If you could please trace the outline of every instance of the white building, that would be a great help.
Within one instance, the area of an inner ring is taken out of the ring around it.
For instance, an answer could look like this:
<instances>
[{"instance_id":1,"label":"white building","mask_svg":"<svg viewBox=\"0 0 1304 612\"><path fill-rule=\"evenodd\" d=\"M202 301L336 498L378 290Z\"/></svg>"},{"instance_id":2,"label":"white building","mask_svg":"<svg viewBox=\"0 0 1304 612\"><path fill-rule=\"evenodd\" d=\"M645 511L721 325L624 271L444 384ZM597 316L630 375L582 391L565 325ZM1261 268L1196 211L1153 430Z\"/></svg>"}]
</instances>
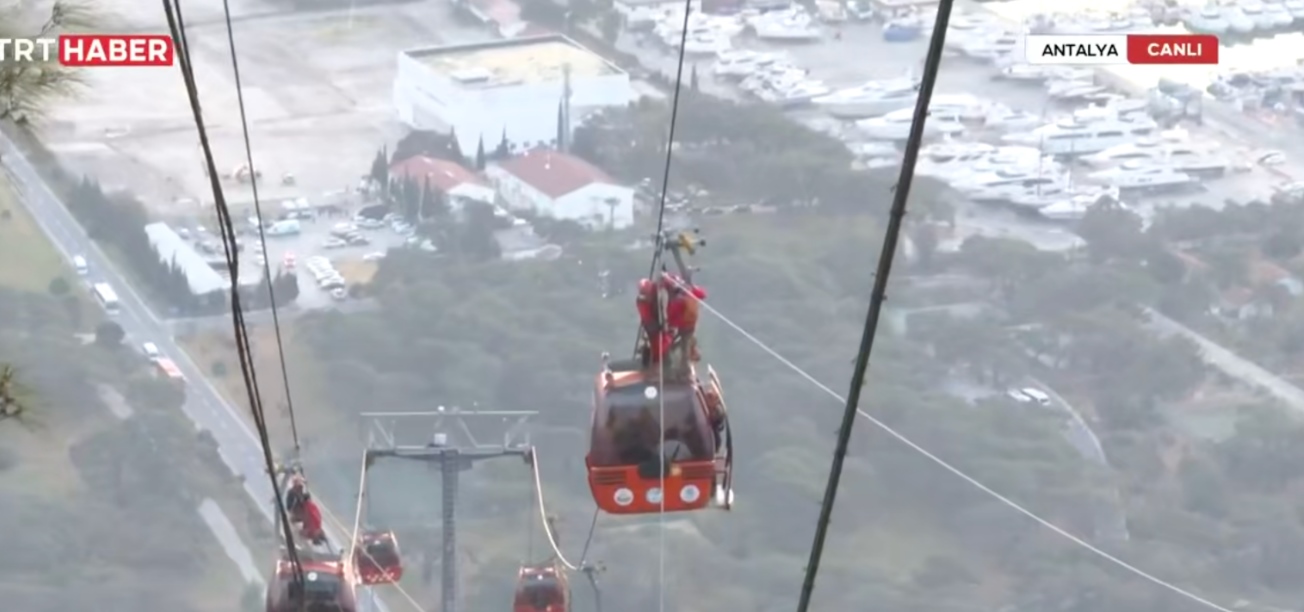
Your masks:
<instances>
[{"instance_id":1,"label":"white building","mask_svg":"<svg viewBox=\"0 0 1304 612\"><path fill-rule=\"evenodd\" d=\"M482 139L486 149L494 149L505 135L513 149L521 151L553 143L557 137L559 112L569 72L571 125L594 110L610 107L622 107L639 98L626 72L560 34L399 52L393 96L399 119L413 129L455 132L463 152L474 152Z\"/></svg>"},{"instance_id":2,"label":"white building","mask_svg":"<svg viewBox=\"0 0 1304 612\"><path fill-rule=\"evenodd\" d=\"M225 278L216 271L204 256L198 253L190 243L181 237L165 223L157 222L144 227L151 244L158 253L161 261L176 265L185 275L192 295L201 296L217 291L229 291L231 286L230 280Z\"/></svg>"},{"instance_id":3,"label":"white building","mask_svg":"<svg viewBox=\"0 0 1304 612\"><path fill-rule=\"evenodd\" d=\"M496 199L496 190L485 180L461 165L451 161L423 156L418 156L394 164L390 169L390 177L412 179L420 186L427 186L447 196L450 207L454 210L459 209L463 203L472 201L493 204Z\"/></svg>"},{"instance_id":4,"label":"white building","mask_svg":"<svg viewBox=\"0 0 1304 612\"><path fill-rule=\"evenodd\" d=\"M629 228L634 223L634 190L619 184L602 171L583 159L555 151L539 149L489 167L486 173L498 188L499 193L510 209L517 211L528 211L541 216L574 221L594 229L611 227L617 229Z\"/></svg>"}]
</instances>

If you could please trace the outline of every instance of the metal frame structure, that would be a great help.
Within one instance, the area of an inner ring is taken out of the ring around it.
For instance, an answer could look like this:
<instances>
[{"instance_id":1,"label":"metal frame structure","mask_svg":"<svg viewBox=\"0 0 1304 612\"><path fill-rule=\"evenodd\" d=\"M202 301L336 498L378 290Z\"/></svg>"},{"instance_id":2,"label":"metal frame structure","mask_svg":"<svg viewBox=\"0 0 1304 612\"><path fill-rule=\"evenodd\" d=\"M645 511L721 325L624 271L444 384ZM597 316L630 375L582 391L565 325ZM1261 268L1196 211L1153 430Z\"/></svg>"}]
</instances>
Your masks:
<instances>
[{"instance_id":1,"label":"metal frame structure","mask_svg":"<svg viewBox=\"0 0 1304 612\"><path fill-rule=\"evenodd\" d=\"M532 453L527 426L528 420L538 412L532 411L465 410L455 407L442 407L432 412L381 412L360 414L367 451L366 460L370 466L376 459L387 457L427 462L439 466L442 493L441 602L443 612L456 612L458 603L456 531L457 504L461 472L470 471L478 461L513 456L529 461ZM474 435L468 421L487 423L493 420L502 425L502 439L493 443L483 442ZM399 439L399 430L409 439L415 432L427 432L426 444L403 444ZM411 421L429 421L428 425L417 427Z\"/></svg>"}]
</instances>

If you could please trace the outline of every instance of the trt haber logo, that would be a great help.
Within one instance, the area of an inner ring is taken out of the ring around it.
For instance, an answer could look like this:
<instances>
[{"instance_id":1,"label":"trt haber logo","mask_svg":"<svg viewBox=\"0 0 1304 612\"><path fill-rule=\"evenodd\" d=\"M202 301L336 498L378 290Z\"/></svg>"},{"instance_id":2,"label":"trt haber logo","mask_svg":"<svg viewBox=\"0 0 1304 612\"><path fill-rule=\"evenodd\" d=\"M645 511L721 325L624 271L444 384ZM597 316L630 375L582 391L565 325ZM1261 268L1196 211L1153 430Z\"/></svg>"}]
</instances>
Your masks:
<instances>
[{"instance_id":1,"label":"trt haber logo","mask_svg":"<svg viewBox=\"0 0 1304 612\"><path fill-rule=\"evenodd\" d=\"M58 40L58 60L61 65L71 67L151 67L172 65L175 58L175 48L171 37L164 35L119 35L89 34L85 35L59 35Z\"/></svg>"}]
</instances>

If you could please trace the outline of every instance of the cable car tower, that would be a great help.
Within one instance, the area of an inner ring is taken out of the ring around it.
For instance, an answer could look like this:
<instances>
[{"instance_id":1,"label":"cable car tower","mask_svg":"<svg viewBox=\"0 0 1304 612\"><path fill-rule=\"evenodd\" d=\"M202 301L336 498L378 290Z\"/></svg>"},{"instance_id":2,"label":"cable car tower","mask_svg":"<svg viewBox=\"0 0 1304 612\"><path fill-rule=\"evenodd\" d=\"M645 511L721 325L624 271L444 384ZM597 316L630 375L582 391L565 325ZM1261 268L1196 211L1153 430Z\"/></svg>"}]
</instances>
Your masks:
<instances>
[{"instance_id":1,"label":"cable car tower","mask_svg":"<svg viewBox=\"0 0 1304 612\"><path fill-rule=\"evenodd\" d=\"M456 521L460 474L473 468L477 461L514 456L528 461L532 453L526 423L537 411L505 411L467 410L442 406L435 412L382 412L361 414L367 448L366 459L369 465L378 459L388 457L427 462L439 467L442 497L441 596L442 612L457 612L457 592ZM476 430L483 431L491 428L502 433L501 441L485 442L472 433L470 423L477 424Z\"/></svg>"}]
</instances>

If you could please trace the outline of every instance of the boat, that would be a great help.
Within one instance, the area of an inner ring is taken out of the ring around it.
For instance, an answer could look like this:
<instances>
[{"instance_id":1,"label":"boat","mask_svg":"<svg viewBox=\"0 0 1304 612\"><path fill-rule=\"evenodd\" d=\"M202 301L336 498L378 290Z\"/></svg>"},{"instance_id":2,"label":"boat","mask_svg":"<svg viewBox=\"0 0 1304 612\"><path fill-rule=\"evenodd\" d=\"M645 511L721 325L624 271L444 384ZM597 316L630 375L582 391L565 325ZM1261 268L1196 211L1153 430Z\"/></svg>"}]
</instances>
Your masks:
<instances>
[{"instance_id":1,"label":"boat","mask_svg":"<svg viewBox=\"0 0 1304 612\"><path fill-rule=\"evenodd\" d=\"M732 44L731 40L719 35L698 35L684 41L683 49L685 54L690 55L718 55L720 52L732 49Z\"/></svg>"},{"instance_id":2,"label":"boat","mask_svg":"<svg viewBox=\"0 0 1304 612\"><path fill-rule=\"evenodd\" d=\"M1108 94L1108 88L1088 81L1051 81L1047 87L1047 94L1053 99L1062 101L1087 99Z\"/></svg>"},{"instance_id":3,"label":"boat","mask_svg":"<svg viewBox=\"0 0 1304 612\"><path fill-rule=\"evenodd\" d=\"M1268 25L1266 29L1280 31L1290 29L1294 24L1295 18L1289 9L1284 4L1272 2L1263 4L1262 7L1264 18Z\"/></svg>"},{"instance_id":4,"label":"boat","mask_svg":"<svg viewBox=\"0 0 1304 612\"><path fill-rule=\"evenodd\" d=\"M917 40L921 37L924 29L923 25L918 18L912 17L890 20L883 26L882 31L883 39L888 42L909 42Z\"/></svg>"},{"instance_id":5,"label":"boat","mask_svg":"<svg viewBox=\"0 0 1304 612\"><path fill-rule=\"evenodd\" d=\"M1013 166L986 173L977 174L952 183L952 187L975 202L1006 203L1010 196L1021 193L1031 188L1035 189L1058 184L1067 184L1068 176L1056 169L1047 169L1038 165Z\"/></svg>"},{"instance_id":6,"label":"boat","mask_svg":"<svg viewBox=\"0 0 1304 612\"><path fill-rule=\"evenodd\" d=\"M1150 106L1149 101L1140 99L1126 98L1120 96L1104 97L1101 104L1091 104L1086 107L1073 111L1072 118L1077 121L1088 121L1111 118L1128 118L1146 115Z\"/></svg>"},{"instance_id":7,"label":"boat","mask_svg":"<svg viewBox=\"0 0 1304 612\"><path fill-rule=\"evenodd\" d=\"M941 94L933 96L929 103L930 117L934 117L957 121L981 121L996 107L990 100L969 94Z\"/></svg>"},{"instance_id":8,"label":"boat","mask_svg":"<svg viewBox=\"0 0 1304 612\"><path fill-rule=\"evenodd\" d=\"M712 65L711 72L717 76L728 77L743 77L752 73L761 54L752 51L738 50L729 50L717 54L717 59Z\"/></svg>"},{"instance_id":9,"label":"boat","mask_svg":"<svg viewBox=\"0 0 1304 612\"><path fill-rule=\"evenodd\" d=\"M913 109L904 109L879 117L857 121L856 125L860 132L870 138L880 140L907 140L913 121ZM966 129L961 122L933 116L930 108L929 119L925 122L924 131L925 137L962 134Z\"/></svg>"},{"instance_id":10,"label":"boat","mask_svg":"<svg viewBox=\"0 0 1304 612\"><path fill-rule=\"evenodd\" d=\"M1257 0L1240 0L1236 5L1246 17L1254 22L1254 27L1257 32L1270 32L1277 27L1275 18L1265 10L1265 5Z\"/></svg>"},{"instance_id":11,"label":"boat","mask_svg":"<svg viewBox=\"0 0 1304 612\"><path fill-rule=\"evenodd\" d=\"M1093 154L1081 157L1079 161L1093 167L1104 168L1132 161L1148 161L1155 162L1168 161L1177 165L1179 159L1200 159L1205 161L1193 164L1192 168L1213 168L1219 165L1210 160L1210 147L1202 147L1178 140L1146 138L1134 142L1118 145ZM1225 171L1228 164L1222 162L1221 167Z\"/></svg>"},{"instance_id":12,"label":"boat","mask_svg":"<svg viewBox=\"0 0 1304 612\"><path fill-rule=\"evenodd\" d=\"M945 141L924 146L920 151L916 169L916 174L940 179L949 182L960 175L969 173L975 164L993 155L997 150L997 146L976 142L961 142Z\"/></svg>"},{"instance_id":13,"label":"boat","mask_svg":"<svg viewBox=\"0 0 1304 612\"><path fill-rule=\"evenodd\" d=\"M1010 57L1017 52L1022 53L1024 46L1024 38L1018 34L1001 31L987 31L985 32L976 32L971 36L957 40L955 49L961 54L972 59L987 60L998 60L1002 58Z\"/></svg>"},{"instance_id":14,"label":"boat","mask_svg":"<svg viewBox=\"0 0 1304 612\"><path fill-rule=\"evenodd\" d=\"M1092 31L1098 33L1107 33L1120 32L1137 29L1138 25L1134 20L1125 15L1111 14L1104 17L1086 20L1085 26Z\"/></svg>"},{"instance_id":15,"label":"boat","mask_svg":"<svg viewBox=\"0 0 1304 612\"><path fill-rule=\"evenodd\" d=\"M1133 142L1139 138L1151 136L1157 132L1159 126L1147 117L1119 118L1101 118L1086 122L1069 119L1041 126L1029 132L1002 136L1003 142L1039 147L1047 154L1077 156L1096 153L1112 147Z\"/></svg>"},{"instance_id":16,"label":"boat","mask_svg":"<svg viewBox=\"0 0 1304 612\"><path fill-rule=\"evenodd\" d=\"M872 81L860 86L833 92L827 95L814 98L811 102L834 117L856 119L878 116L913 105L916 101L919 84L918 79L908 77L889 81Z\"/></svg>"},{"instance_id":17,"label":"boat","mask_svg":"<svg viewBox=\"0 0 1304 612\"><path fill-rule=\"evenodd\" d=\"M1120 194L1117 189L1107 189L1095 194L1078 194L1071 197L1038 209L1038 214L1050 220L1059 221L1077 221L1081 219L1092 209L1102 206L1115 206L1123 208L1128 208L1119 200Z\"/></svg>"},{"instance_id":18,"label":"boat","mask_svg":"<svg viewBox=\"0 0 1304 612\"><path fill-rule=\"evenodd\" d=\"M1043 156L1038 149L1027 147L1000 146L988 154L975 150L965 154L949 158L937 155L929 156L926 163L921 160L920 166L922 174L936 178L950 185L962 184L971 179L1011 168L1039 168L1044 171L1059 173L1063 171L1063 167L1048 156Z\"/></svg>"},{"instance_id":19,"label":"boat","mask_svg":"<svg viewBox=\"0 0 1304 612\"><path fill-rule=\"evenodd\" d=\"M1200 9L1194 9L1187 13L1183 21L1188 30L1195 34L1227 34L1227 30L1231 29L1231 25L1222 9L1212 4Z\"/></svg>"},{"instance_id":20,"label":"boat","mask_svg":"<svg viewBox=\"0 0 1304 612\"><path fill-rule=\"evenodd\" d=\"M1229 25L1228 33L1240 35L1249 35L1255 32L1257 25L1254 19L1249 16L1238 7L1228 6L1221 9Z\"/></svg>"},{"instance_id":21,"label":"boat","mask_svg":"<svg viewBox=\"0 0 1304 612\"><path fill-rule=\"evenodd\" d=\"M1040 116L1030 112L1017 109L1012 109L1002 106L993 108L983 120L983 128L1006 132L1024 131L1034 129L1044 123L1044 119Z\"/></svg>"},{"instance_id":22,"label":"boat","mask_svg":"<svg viewBox=\"0 0 1304 612\"><path fill-rule=\"evenodd\" d=\"M1019 82L1043 83L1055 77L1055 67L1043 65L1019 64L1010 64L1002 67L991 77L995 80L1003 80Z\"/></svg>"},{"instance_id":23,"label":"boat","mask_svg":"<svg viewBox=\"0 0 1304 612\"><path fill-rule=\"evenodd\" d=\"M788 42L814 42L820 40L823 36L821 31L805 11L795 9L762 14L751 20L749 24L757 37L764 40Z\"/></svg>"},{"instance_id":24,"label":"boat","mask_svg":"<svg viewBox=\"0 0 1304 612\"><path fill-rule=\"evenodd\" d=\"M1176 189L1198 185L1200 180L1190 174L1180 171L1170 165L1145 161L1135 160L1126 162L1118 167L1089 174L1087 178L1091 181L1109 185L1123 191L1147 191Z\"/></svg>"},{"instance_id":25,"label":"boat","mask_svg":"<svg viewBox=\"0 0 1304 612\"><path fill-rule=\"evenodd\" d=\"M789 108L809 104L814 98L826 95L830 92L829 88L819 81L804 81L775 91L775 95L771 98L766 100L785 108Z\"/></svg>"},{"instance_id":26,"label":"boat","mask_svg":"<svg viewBox=\"0 0 1304 612\"><path fill-rule=\"evenodd\" d=\"M1286 0L1282 4L1290 13L1294 19L1294 25L1299 26L1304 24L1304 0Z\"/></svg>"},{"instance_id":27,"label":"boat","mask_svg":"<svg viewBox=\"0 0 1304 612\"><path fill-rule=\"evenodd\" d=\"M1051 186L1032 190L1026 193L1016 195L1009 200L1010 204L1020 208L1039 211L1044 208L1068 200L1083 200L1091 202L1096 202L1106 198L1117 198L1118 189L1097 186L1067 185L1055 184Z\"/></svg>"},{"instance_id":28,"label":"boat","mask_svg":"<svg viewBox=\"0 0 1304 612\"><path fill-rule=\"evenodd\" d=\"M855 142L847 145L849 151L856 157L862 159L890 158L899 159L901 156L901 151L895 146L890 143L882 142Z\"/></svg>"}]
</instances>

